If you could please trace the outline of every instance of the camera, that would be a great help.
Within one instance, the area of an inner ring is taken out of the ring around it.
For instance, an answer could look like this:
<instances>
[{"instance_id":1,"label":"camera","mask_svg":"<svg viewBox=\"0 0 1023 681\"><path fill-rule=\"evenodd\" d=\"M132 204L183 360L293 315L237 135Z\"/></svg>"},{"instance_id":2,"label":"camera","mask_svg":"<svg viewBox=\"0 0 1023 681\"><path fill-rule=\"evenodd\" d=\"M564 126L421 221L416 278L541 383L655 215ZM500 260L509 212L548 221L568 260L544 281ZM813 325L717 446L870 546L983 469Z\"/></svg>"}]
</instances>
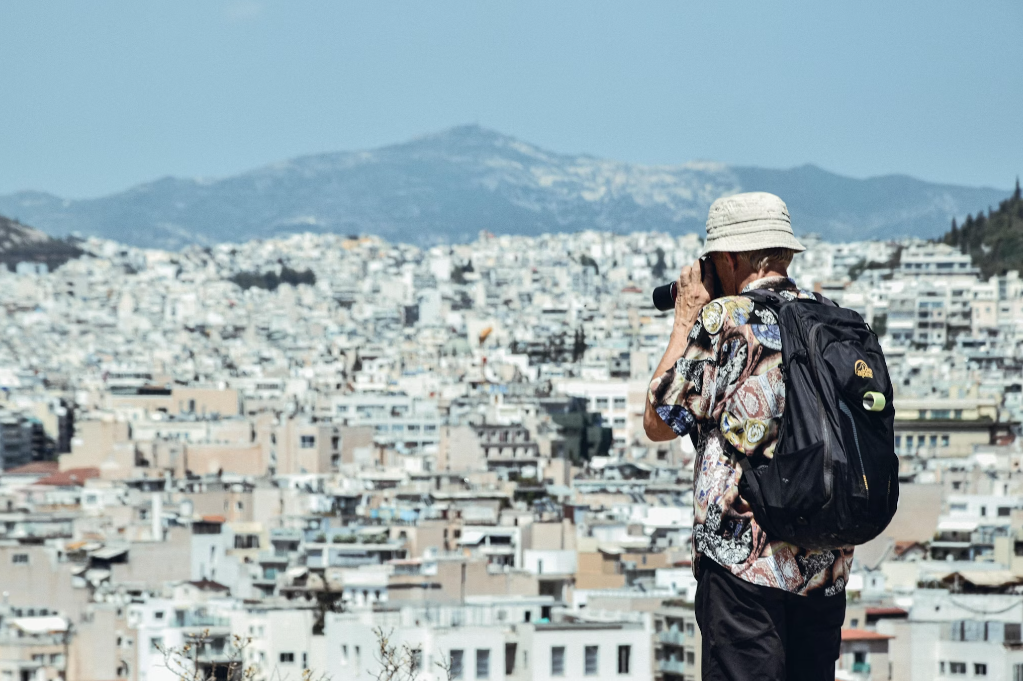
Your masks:
<instances>
[{"instance_id":1,"label":"camera","mask_svg":"<svg viewBox=\"0 0 1023 681\"><path fill-rule=\"evenodd\" d=\"M657 287L653 290L652 297L653 306L658 310L663 311L672 310L675 306L675 302L677 295L677 280L670 283ZM713 264L710 258L705 256L699 260L701 271L701 280L706 280L709 274L712 283L711 298L715 299L723 296L723 292Z\"/></svg>"}]
</instances>

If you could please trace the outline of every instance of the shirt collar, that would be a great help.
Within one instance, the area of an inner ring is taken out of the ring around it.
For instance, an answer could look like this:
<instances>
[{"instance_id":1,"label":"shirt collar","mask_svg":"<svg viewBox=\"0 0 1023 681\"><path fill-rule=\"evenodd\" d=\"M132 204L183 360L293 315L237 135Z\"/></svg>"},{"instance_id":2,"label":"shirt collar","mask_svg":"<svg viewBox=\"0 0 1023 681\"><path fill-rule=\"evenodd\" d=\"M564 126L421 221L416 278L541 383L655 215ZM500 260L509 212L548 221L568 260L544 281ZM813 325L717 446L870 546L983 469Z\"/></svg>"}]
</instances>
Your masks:
<instances>
[{"instance_id":1,"label":"shirt collar","mask_svg":"<svg viewBox=\"0 0 1023 681\"><path fill-rule=\"evenodd\" d=\"M746 293L752 291L761 289L780 290L788 290L798 288L796 284L790 277L780 276L770 276L755 280L746 286L740 293Z\"/></svg>"}]
</instances>

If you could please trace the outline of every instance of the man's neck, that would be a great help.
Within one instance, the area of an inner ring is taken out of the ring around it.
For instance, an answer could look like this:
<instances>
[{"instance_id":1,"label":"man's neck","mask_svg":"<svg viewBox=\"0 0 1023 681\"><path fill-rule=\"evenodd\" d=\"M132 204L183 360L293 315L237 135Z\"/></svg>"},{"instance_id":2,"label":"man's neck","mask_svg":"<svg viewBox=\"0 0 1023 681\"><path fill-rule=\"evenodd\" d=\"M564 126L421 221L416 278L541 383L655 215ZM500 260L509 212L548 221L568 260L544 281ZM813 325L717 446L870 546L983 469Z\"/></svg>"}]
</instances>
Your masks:
<instances>
[{"instance_id":1,"label":"man's neck","mask_svg":"<svg viewBox=\"0 0 1023 681\"><path fill-rule=\"evenodd\" d=\"M787 270L782 270L766 269L751 273L738 284L738 293L744 291L749 284L762 279L775 278L788 278Z\"/></svg>"}]
</instances>

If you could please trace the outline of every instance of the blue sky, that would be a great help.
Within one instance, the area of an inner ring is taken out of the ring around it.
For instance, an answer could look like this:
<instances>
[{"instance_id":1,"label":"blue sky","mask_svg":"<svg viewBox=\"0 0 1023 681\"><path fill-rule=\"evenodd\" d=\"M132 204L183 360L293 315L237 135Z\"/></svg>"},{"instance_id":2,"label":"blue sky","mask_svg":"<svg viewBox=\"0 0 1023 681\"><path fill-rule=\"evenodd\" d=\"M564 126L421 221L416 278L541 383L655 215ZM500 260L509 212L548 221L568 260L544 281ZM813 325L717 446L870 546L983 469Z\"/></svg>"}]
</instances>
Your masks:
<instances>
[{"instance_id":1,"label":"blue sky","mask_svg":"<svg viewBox=\"0 0 1023 681\"><path fill-rule=\"evenodd\" d=\"M704 158L740 165L787 167L809 162L855 177L900 172L935 181L1009 188L1023 166L1023 4L1016 0L969 2L942 0L890 2L740 2L560 0L515 1L138 0L0 1L0 193L35 188L70 197L98 196L162 176L223 176L300 154L376 147L464 123L478 123L557 151L582 152L642 163L675 163Z\"/></svg>"}]
</instances>

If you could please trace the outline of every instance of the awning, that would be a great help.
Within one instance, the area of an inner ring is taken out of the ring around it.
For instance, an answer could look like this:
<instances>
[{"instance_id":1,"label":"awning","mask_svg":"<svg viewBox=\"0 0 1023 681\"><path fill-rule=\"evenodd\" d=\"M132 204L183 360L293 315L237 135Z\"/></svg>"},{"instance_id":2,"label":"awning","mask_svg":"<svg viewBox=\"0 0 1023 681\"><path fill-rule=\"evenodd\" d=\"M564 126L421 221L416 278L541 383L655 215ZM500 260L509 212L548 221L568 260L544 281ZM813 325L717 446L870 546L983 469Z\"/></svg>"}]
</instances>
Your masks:
<instances>
[{"instance_id":1,"label":"awning","mask_svg":"<svg viewBox=\"0 0 1023 681\"><path fill-rule=\"evenodd\" d=\"M100 560L111 560L125 555L128 551L127 547L108 547L110 548L105 548L95 551L90 554L91 556Z\"/></svg>"},{"instance_id":2,"label":"awning","mask_svg":"<svg viewBox=\"0 0 1023 681\"><path fill-rule=\"evenodd\" d=\"M946 518L939 521L937 528L938 532L947 531L973 532L978 528L979 524L977 520L963 519L958 519Z\"/></svg>"},{"instance_id":3,"label":"awning","mask_svg":"<svg viewBox=\"0 0 1023 681\"><path fill-rule=\"evenodd\" d=\"M477 545L483 540L485 536L483 532L479 531L464 531L458 543L462 545Z\"/></svg>"},{"instance_id":4,"label":"awning","mask_svg":"<svg viewBox=\"0 0 1023 681\"><path fill-rule=\"evenodd\" d=\"M44 616L40 617L30 617L14 618L10 620L10 624L24 632L34 634L64 633L68 628L68 623L64 618L56 616Z\"/></svg>"}]
</instances>

